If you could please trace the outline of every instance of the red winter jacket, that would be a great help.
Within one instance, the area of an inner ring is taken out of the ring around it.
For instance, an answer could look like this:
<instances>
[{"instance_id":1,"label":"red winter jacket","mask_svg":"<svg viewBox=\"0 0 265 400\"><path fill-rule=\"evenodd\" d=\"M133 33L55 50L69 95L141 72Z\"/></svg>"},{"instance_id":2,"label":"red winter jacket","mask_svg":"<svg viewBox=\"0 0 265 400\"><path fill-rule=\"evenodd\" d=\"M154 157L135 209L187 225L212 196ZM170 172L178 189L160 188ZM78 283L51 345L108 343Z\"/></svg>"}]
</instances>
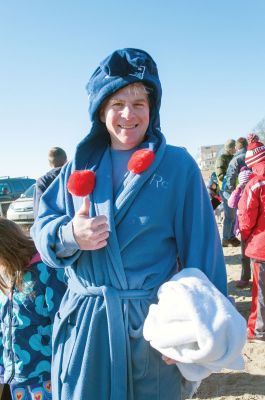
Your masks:
<instances>
[{"instance_id":1,"label":"red winter jacket","mask_svg":"<svg viewBox=\"0 0 265 400\"><path fill-rule=\"evenodd\" d=\"M253 166L252 171L253 169L254 176L247 184L238 205L238 217L240 230L242 237L242 239L246 241L245 254L251 258L265 261L265 161L263 161Z\"/></svg>"}]
</instances>

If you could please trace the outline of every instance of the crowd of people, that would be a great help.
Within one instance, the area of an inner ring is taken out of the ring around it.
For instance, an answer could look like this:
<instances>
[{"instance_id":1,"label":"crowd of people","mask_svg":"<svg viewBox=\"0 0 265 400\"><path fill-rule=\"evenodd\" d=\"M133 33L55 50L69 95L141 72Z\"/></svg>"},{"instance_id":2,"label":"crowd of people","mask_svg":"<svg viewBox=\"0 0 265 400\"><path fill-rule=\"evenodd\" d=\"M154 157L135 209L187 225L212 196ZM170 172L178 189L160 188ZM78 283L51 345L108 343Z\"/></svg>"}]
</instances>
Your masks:
<instances>
[{"instance_id":1,"label":"crowd of people","mask_svg":"<svg viewBox=\"0 0 265 400\"><path fill-rule=\"evenodd\" d=\"M264 173L265 149L256 136L227 141L223 152L217 160L215 174L212 175L210 200L198 166L186 149L169 145L161 131L159 111L162 91L156 64L150 55L143 50L127 48L115 51L103 60L92 75L87 86L91 127L87 136L78 144L73 160L67 162L66 152L56 147L48 156L53 169L37 181L34 200L35 220L29 239L12 221L0 218L0 235L6 235L6 240L0 242L0 312L3 356L0 361L0 382L10 385L12 399L99 400L180 400L191 397L199 382L188 382L178 367L179 360L160 353L143 337L143 328L150 306L158 301L157 293L162 286L184 270L192 278L197 276L196 270L205 278L213 293L218 289L218 296L212 296L213 303L223 299L222 313L231 306L227 291L227 278L222 246L237 246L244 242L242 253L251 259L254 265L253 280L257 289L249 327L249 337L265 340L262 279L265 273L265 253L260 251L265 229L264 213L265 179ZM177 345L180 353L199 347L190 328L181 334ZM229 206L229 198L237 188L238 177L241 195L238 205L238 219L242 240L238 240L234 225L237 211ZM218 207L222 202L225 214L223 236L221 241L212 209ZM238 356L242 348L218 342L218 357ZM216 315L202 313L202 325L208 323L213 326ZM196 292L202 305L206 299L204 290L198 285ZM182 313L191 305L181 302L175 312ZM254 170L247 183L245 166ZM164 331L164 342L173 332ZM242 328L241 341L245 341L245 332Z\"/></svg>"},{"instance_id":2,"label":"crowd of people","mask_svg":"<svg viewBox=\"0 0 265 400\"><path fill-rule=\"evenodd\" d=\"M223 151L219 154L216 160L215 170L212 174L207 185L209 195L214 209L221 206L224 214L222 237L222 247L235 246L241 245L241 278L236 282L236 286L241 289L251 285L251 269L253 273L251 314L248 320L248 338L253 341L258 340L265 341L265 284L264 269L265 255L264 250L265 222L265 147L256 134L250 133L247 138L241 137L236 140L230 139L225 143Z\"/></svg>"}]
</instances>

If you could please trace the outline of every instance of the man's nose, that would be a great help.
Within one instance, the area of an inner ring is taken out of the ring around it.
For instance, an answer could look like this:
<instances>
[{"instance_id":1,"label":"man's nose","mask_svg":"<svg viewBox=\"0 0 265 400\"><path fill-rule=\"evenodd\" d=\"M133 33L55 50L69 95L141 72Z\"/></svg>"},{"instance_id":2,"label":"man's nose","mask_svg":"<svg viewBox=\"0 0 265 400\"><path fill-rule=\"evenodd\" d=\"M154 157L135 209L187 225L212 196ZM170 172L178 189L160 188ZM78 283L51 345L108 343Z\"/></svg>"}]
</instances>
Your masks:
<instances>
[{"instance_id":1,"label":"man's nose","mask_svg":"<svg viewBox=\"0 0 265 400\"><path fill-rule=\"evenodd\" d=\"M122 117L127 118L133 113L133 110L131 106L128 105L124 106L124 107L122 111Z\"/></svg>"}]
</instances>

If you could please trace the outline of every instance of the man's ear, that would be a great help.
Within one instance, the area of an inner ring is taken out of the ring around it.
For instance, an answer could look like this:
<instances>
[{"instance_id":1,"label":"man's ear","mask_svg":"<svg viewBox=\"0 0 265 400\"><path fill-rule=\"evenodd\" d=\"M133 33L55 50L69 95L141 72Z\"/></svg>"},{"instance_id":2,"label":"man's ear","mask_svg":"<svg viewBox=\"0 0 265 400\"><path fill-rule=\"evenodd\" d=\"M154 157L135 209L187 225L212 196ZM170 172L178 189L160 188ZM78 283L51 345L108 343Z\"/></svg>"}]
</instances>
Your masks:
<instances>
[{"instance_id":1,"label":"man's ear","mask_svg":"<svg viewBox=\"0 0 265 400\"><path fill-rule=\"evenodd\" d=\"M100 120L102 123L106 123L105 112L105 108L103 107L102 106L99 112L99 116Z\"/></svg>"}]
</instances>

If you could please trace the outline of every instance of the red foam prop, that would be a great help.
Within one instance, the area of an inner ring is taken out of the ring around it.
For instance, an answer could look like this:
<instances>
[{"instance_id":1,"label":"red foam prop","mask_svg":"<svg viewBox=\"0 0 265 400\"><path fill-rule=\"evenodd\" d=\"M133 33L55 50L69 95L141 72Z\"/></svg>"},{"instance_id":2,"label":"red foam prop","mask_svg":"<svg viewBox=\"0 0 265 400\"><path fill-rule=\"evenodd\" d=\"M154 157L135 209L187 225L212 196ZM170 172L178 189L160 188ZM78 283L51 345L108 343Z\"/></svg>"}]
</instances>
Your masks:
<instances>
[{"instance_id":1,"label":"red foam prop","mask_svg":"<svg viewBox=\"0 0 265 400\"><path fill-rule=\"evenodd\" d=\"M135 151L132 155L128 163L128 170L136 174L139 174L145 171L153 162L155 158L155 154L152 150L146 149L142 149Z\"/></svg>"},{"instance_id":2,"label":"red foam prop","mask_svg":"<svg viewBox=\"0 0 265 400\"><path fill-rule=\"evenodd\" d=\"M67 186L69 192L74 195L77 196L86 196L90 194L94 189L96 176L94 171L88 170L76 170L70 175Z\"/></svg>"}]
</instances>

